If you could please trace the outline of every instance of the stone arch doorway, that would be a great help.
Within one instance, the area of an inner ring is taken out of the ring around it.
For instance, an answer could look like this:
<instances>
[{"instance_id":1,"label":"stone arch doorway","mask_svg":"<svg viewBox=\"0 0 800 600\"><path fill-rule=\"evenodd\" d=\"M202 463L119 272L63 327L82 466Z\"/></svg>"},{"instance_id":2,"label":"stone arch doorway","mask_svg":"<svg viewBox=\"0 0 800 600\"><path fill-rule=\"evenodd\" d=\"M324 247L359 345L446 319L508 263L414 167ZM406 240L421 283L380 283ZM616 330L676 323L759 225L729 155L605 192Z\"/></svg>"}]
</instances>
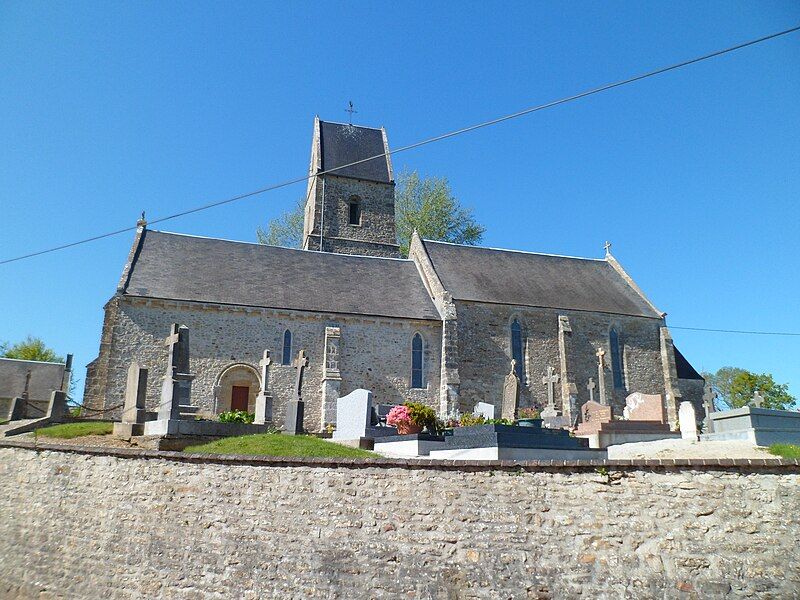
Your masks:
<instances>
[{"instance_id":1,"label":"stone arch doorway","mask_svg":"<svg viewBox=\"0 0 800 600\"><path fill-rule=\"evenodd\" d=\"M253 366L243 363L227 366L219 376L215 385L216 395L215 410L217 414L233 410L243 410L247 412L255 412L255 400L261 386L258 372Z\"/></svg>"}]
</instances>

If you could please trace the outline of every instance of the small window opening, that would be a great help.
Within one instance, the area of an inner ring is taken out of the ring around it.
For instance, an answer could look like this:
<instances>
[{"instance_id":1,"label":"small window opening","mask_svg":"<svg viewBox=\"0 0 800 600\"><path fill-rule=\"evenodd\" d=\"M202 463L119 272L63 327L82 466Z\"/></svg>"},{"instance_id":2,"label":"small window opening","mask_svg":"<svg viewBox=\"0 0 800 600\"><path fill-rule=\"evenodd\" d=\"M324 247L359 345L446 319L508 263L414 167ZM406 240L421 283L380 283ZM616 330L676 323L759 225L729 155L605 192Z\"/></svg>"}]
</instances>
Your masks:
<instances>
[{"instance_id":1,"label":"small window opening","mask_svg":"<svg viewBox=\"0 0 800 600\"><path fill-rule=\"evenodd\" d=\"M354 198L349 201L349 225L361 225L361 202L356 198Z\"/></svg>"}]
</instances>

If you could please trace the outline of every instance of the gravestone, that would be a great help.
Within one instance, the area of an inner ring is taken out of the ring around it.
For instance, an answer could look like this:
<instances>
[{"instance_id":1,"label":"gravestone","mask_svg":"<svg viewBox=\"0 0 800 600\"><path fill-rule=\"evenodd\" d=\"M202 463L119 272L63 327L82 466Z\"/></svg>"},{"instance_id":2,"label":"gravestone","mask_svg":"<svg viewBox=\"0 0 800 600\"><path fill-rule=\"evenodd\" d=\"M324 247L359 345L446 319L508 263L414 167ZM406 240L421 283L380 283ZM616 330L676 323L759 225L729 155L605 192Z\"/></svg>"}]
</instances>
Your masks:
<instances>
[{"instance_id":1,"label":"gravestone","mask_svg":"<svg viewBox=\"0 0 800 600\"><path fill-rule=\"evenodd\" d=\"M143 368L136 362L132 362L128 370L125 397L125 401L121 421L128 424L137 424L144 423L145 419L145 407L148 373L148 369Z\"/></svg>"},{"instance_id":2,"label":"gravestone","mask_svg":"<svg viewBox=\"0 0 800 600\"><path fill-rule=\"evenodd\" d=\"M269 389L269 367L272 361L269 350L264 350L262 359L259 363L261 371L261 388L255 402L255 415L254 424L264 424L268 421L272 421L273 403L273 399Z\"/></svg>"},{"instance_id":3,"label":"gravestone","mask_svg":"<svg viewBox=\"0 0 800 600\"><path fill-rule=\"evenodd\" d=\"M596 353L598 360L598 374L599 396L601 405L607 405L608 403L606 398L605 379L605 372L604 357L605 351L601 348L599 348Z\"/></svg>"},{"instance_id":4,"label":"gravestone","mask_svg":"<svg viewBox=\"0 0 800 600\"><path fill-rule=\"evenodd\" d=\"M759 391L755 391L753 397L749 403L749 405L757 408L761 408L764 402L764 398Z\"/></svg>"},{"instance_id":5,"label":"gravestone","mask_svg":"<svg viewBox=\"0 0 800 600\"><path fill-rule=\"evenodd\" d=\"M682 439L686 439L696 441L698 440L698 435L695 409L692 403L684 400L679 407L679 426Z\"/></svg>"},{"instance_id":6,"label":"gravestone","mask_svg":"<svg viewBox=\"0 0 800 600\"><path fill-rule=\"evenodd\" d=\"M305 350L300 350L297 356L293 362L296 372L294 392L294 400L287 402L284 432L290 435L298 435L304 433L304 428L303 424L304 416L304 403L302 400L302 387L305 368L308 366L308 359Z\"/></svg>"},{"instance_id":7,"label":"gravestone","mask_svg":"<svg viewBox=\"0 0 800 600\"><path fill-rule=\"evenodd\" d=\"M483 416L485 420L492 420L496 418L496 409L495 405L483 402L478 402L475 406L473 413L477 415Z\"/></svg>"},{"instance_id":8,"label":"gravestone","mask_svg":"<svg viewBox=\"0 0 800 600\"><path fill-rule=\"evenodd\" d=\"M591 402L595 402L594 395L594 391L596 387L596 384L593 378L589 378L587 385L587 389L589 392L589 397Z\"/></svg>"},{"instance_id":9,"label":"gravestone","mask_svg":"<svg viewBox=\"0 0 800 600\"><path fill-rule=\"evenodd\" d=\"M519 401L520 383L515 371L516 367L516 361L512 359L510 372L506 375L503 388L503 395L501 417L513 421L516 417Z\"/></svg>"},{"instance_id":10,"label":"gravestone","mask_svg":"<svg viewBox=\"0 0 800 600\"><path fill-rule=\"evenodd\" d=\"M51 393L46 412L44 416L54 422L61 422L65 420L68 414L67 397L66 392L59 390L55 390Z\"/></svg>"},{"instance_id":11,"label":"gravestone","mask_svg":"<svg viewBox=\"0 0 800 600\"><path fill-rule=\"evenodd\" d=\"M338 398L336 410L336 428L333 434L333 439L356 440L367 436L367 431L372 427L372 392L364 389L357 389L348 395Z\"/></svg>"},{"instance_id":12,"label":"gravestone","mask_svg":"<svg viewBox=\"0 0 800 600\"><path fill-rule=\"evenodd\" d=\"M653 394L645 394L637 392L629 395L626 399L626 405L623 411L623 415L624 419L632 421L652 421L662 423L666 423L666 415L661 395Z\"/></svg>"},{"instance_id":13,"label":"gravestone","mask_svg":"<svg viewBox=\"0 0 800 600\"><path fill-rule=\"evenodd\" d=\"M613 421L611 406L604 405L593 401L585 402L581 407L581 411L582 422L577 426L576 435L595 433L600 429L603 424Z\"/></svg>"},{"instance_id":14,"label":"gravestone","mask_svg":"<svg viewBox=\"0 0 800 600\"><path fill-rule=\"evenodd\" d=\"M551 408L553 415L557 414L555 407L555 384L559 382L560 378L559 376L551 366L547 366L547 374L542 378L542 382L547 388L547 405L546 410Z\"/></svg>"},{"instance_id":15,"label":"gravestone","mask_svg":"<svg viewBox=\"0 0 800 600\"><path fill-rule=\"evenodd\" d=\"M174 323L171 328L171 334L166 338L165 343L169 348L168 355L167 371L163 379L160 403L158 413L158 420L178 420L184 415L192 417L198 410L190 404L191 390L191 383L195 375L189 373L189 331L188 327Z\"/></svg>"}]
</instances>

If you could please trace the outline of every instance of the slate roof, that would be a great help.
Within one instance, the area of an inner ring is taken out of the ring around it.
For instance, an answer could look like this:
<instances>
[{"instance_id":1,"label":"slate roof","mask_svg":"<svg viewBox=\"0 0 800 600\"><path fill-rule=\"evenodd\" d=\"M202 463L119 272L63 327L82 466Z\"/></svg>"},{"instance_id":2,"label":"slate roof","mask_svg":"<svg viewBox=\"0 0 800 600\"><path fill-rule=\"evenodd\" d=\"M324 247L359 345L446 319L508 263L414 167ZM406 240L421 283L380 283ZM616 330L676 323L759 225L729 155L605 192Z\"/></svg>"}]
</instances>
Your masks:
<instances>
[{"instance_id":1,"label":"slate roof","mask_svg":"<svg viewBox=\"0 0 800 600\"><path fill-rule=\"evenodd\" d=\"M29 399L34 400L49 400L52 391L61 389L62 381L65 367L64 363L56 363L0 358L0 398L12 398L21 397L24 391L27 372L31 370L31 377L29 387Z\"/></svg>"},{"instance_id":2,"label":"slate roof","mask_svg":"<svg viewBox=\"0 0 800 600\"><path fill-rule=\"evenodd\" d=\"M433 320L440 319L412 260L386 259L318 252L145 230L122 293L126 295L257 307Z\"/></svg>"},{"instance_id":3,"label":"slate roof","mask_svg":"<svg viewBox=\"0 0 800 600\"><path fill-rule=\"evenodd\" d=\"M679 379L686 379L703 380L703 378L688 361L677 348L673 346L676 366L677 375Z\"/></svg>"},{"instance_id":4,"label":"slate roof","mask_svg":"<svg viewBox=\"0 0 800 600\"><path fill-rule=\"evenodd\" d=\"M331 169L386 152L383 130L353 125L335 123L320 121L321 166L323 170ZM389 157L384 156L363 163L342 169L336 169L332 174L348 177L388 183L391 179L391 171Z\"/></svg>"},{"instance_id":5,"label":"slate roof","mask_svg":"<svg viewBox=\"0 0 800 600\"><path fill-rule=\"evenodd\" d=\"M647 301L628 284L614 267L604 260L576 258L460 245L439 242L423 241L437 275L454 299L503 304L591 311L656 318L661 318L661 314L655 311Z\"/></svg>"}]
</instances>

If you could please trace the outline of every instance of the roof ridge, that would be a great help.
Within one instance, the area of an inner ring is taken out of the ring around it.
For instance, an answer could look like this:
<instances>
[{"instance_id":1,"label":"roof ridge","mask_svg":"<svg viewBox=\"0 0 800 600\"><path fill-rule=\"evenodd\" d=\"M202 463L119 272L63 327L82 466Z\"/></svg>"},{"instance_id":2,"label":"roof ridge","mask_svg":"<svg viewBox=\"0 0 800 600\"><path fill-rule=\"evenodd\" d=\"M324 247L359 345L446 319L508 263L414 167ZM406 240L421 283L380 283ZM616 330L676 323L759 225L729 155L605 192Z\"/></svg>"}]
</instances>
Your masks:
<instances>
[{"instance_id":1,"label":"roof ridge","mask_svg":"<svg viewBox=\"0 0 800 600\"><path fill-rule=\"evenodd\" d=\"M600 258L580 257L574 256L523 250L503 248L498 248L486 246L480 246L436 240L423 239L423 242L455 246L475 249L496 251L501 252L507 252L539 256L545 256L597 262L606 262L605 258Z\"/></svg>"},{"instance_id":2,"label":"roof ridge","mask_svg":"<svg viewBox=\"0 0 800 600\"><path fill-rule=\"evenodd\" d=\"M20 362L27 362L41 364L47 364L64 366L67 363L63 362L51 361L46 361L23 359L18 359L7 357L0 357L0 359L5 360Z\"/></svg>"},{"instance_id":3,"label":"roof ridge","mask_svg":"<svg viewBox=\"0 0 800 600\"><path fill-rule=\"evenodd\" d=\"M309 250L298 248L292 248L262 243L228 239L224 238L183 233L151 229L147 229L148 233L157 233L161 234L199 239L203 239L245 245L279 249L292 252L296 252L326 256L373 259L409 263L414 262L410 259L406 258L382 257L363 255L334 253L332 252L321 252L318 250Z\"/></svg>"},{"instance_id":4,"label":"roof ridge","mask_svg":"<svg viewBox=\"0 0 800 600\"><path fill-rule=\"evenodd\" d=\"M320 123L325 123L344 126L354 127L364 129L368 129L377 131L381 131L384 129L381 127L373 127L348 123L344 123L335 121L331 121L320 119Z\"/></svg>"}]
</instances>

